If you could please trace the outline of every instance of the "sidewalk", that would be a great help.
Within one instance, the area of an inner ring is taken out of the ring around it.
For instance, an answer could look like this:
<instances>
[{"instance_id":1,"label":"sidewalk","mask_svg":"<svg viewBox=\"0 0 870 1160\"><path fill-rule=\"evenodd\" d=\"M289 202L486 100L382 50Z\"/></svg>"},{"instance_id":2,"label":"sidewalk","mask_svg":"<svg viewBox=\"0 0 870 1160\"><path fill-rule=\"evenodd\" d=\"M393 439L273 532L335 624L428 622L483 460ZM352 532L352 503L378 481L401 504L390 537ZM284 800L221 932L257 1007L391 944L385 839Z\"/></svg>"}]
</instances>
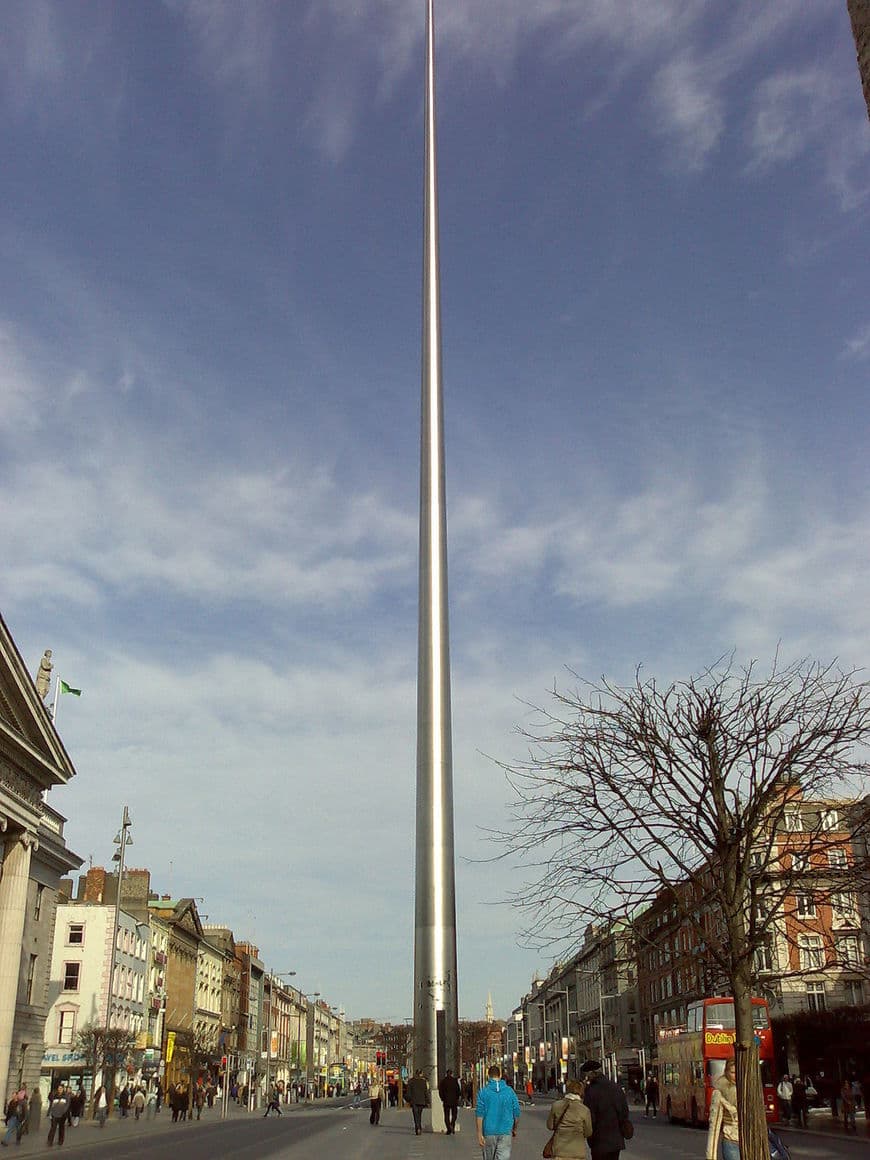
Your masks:
<instances>
[{"instance_id":1,"label":"sidewalk","mask_svg":"<svg viewBox=\"0 0 870 1160\"><path fill-rule=\"evenodd\" d=\"M856 1132L845 1132L842 1117L834 1118L829 1107L810 1108L807 1128L777 1123L773 1125L774 1130L782 1134L794 1135L798 1137L817 1135L827 1137L836 1136L840 1138L862 1142L866 1148L868 1137L868 1130L866 1110L862 1110L856 1113Z\"/></svg>"},{"instance_id":2,"label":"sidewalk","mask_svg":"<svg viewBox=\"0 0 870 1160\"><path fill-rule=\"evenodd\" d=\"M102 1130L95 1120L82 1120L76 1128L67 1126L63 1149L89 1154L97 1140L101 1144L108 1140L114 1139L126 1141L146 1136L160 1135L175 1132L181 1134L192 1133L200 1126L221 1121L221 1107L217 1102L212 1109L203 1109L201 1120L172 1121L172 1112L164 1106L158 1114L150 1118L143 1114L137 1122L132 1112L125 1118L117 1112L107 1120ZM43 1117L39 1127L24 1136L20 1145L16 1146L14 1139L4 1151L1 1156L31 1157L54 1155L58 1145L48 1149L47 1140L49 1125L47 1118ZM251 1113L233 1101L229 1102L227 1120L252 1118L265 1113L261 1107ZM302 1110L311 1105L303 1103L282 1105L282 1113L287 1114L297 1109Z\"/></svg>"}]
</instances>

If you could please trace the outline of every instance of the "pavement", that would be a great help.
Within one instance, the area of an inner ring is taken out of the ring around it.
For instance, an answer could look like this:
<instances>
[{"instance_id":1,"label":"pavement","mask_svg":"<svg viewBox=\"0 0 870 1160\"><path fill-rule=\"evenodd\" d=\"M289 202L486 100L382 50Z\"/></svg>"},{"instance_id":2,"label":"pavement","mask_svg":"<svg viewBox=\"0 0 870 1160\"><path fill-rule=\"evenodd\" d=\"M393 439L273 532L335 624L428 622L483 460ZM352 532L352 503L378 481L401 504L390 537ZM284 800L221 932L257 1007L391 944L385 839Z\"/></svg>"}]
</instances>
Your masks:
<instances>
[{"instance_id":1,"label":"pavement","mask_svg":"<svg viewBox=\"0 0 870 1160\"><path fill-rule=\"evenodd\" d=\"M221 1107L217 1102L212 1109L204 1108L199 1122L195 1117L187 1121L172 1122L172 1112L164 1106L160 1112L150 1117L143 1113L137 1122L132 1112L123 1118L117 1110L106 1122L102 1129L95 1120L81 1120L77 1127L67 1126L63 1148L88 1155L96 1142L103 1144L109 1140L127 1141L137 1137L148 1136L170 1132L194 1132L198 1127L221 1120ZM20 1157L52 1155L57 1147L48 1148L47 1141L49 1126L47 1119L43 1117L38 1128L25 1134L19 1146L13 1140L3 1151L3 1155ZM282 1105L282 1114L292 1114L296 1111L315 1108L340 1107L347 1105L347 1099L328 1099ZM230 1100L227 1111L227 1119L238 1120L251 1119L264 1115L264 1108L259 1108L252 1112Z\"/></svg>"},{"instance_id":2,"label":"pavement","mask_svg":"<svg viewBox=\"0 0 870 1160\"><path fill-rule=\"evenodd\" d=\"M801 1137L814 1135L835 1136L845 1139L859 1140L867 1147L867 1138L870 1133L870 1125L867 1121L866 1110L862 1110L856 1113L856 1132L845 1132L842 1117L834 1118L829 1107L809 1108L808 1125L805 1129L792 1124L779 1124L772 1125L776 1131L789 1137Z\"/></svg>"}]
</instances>

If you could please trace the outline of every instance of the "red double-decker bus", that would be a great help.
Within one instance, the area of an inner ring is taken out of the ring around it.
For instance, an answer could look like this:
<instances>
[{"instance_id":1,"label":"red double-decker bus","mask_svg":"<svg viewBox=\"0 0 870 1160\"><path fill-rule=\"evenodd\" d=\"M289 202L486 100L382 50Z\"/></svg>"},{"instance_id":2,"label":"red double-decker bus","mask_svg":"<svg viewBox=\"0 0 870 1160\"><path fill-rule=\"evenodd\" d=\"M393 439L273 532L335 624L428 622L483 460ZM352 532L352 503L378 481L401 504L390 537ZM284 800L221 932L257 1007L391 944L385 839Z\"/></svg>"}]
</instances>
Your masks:
<instances>
[{"instance_id":1,"label":"red double-decker bus","mask_svg":"<svg viewBox=\"0 0 870 1160\"><path fill-rule=\"evenodd\" d=\"M660 1033L658 1052L660 1103L672 1121L681 1120L696 1125L707 1123L713 1082L723 1074L726 1061L734 1055L735 1024L733 999L728 997L706 998L688 1006L686 1029L667 1029ZM767 1120L773 1122L777 1117L774 1080L774 1048L767 1001L760 998L752 998L753 1022L758 1049Z\"/></svg>"}]
</instances>

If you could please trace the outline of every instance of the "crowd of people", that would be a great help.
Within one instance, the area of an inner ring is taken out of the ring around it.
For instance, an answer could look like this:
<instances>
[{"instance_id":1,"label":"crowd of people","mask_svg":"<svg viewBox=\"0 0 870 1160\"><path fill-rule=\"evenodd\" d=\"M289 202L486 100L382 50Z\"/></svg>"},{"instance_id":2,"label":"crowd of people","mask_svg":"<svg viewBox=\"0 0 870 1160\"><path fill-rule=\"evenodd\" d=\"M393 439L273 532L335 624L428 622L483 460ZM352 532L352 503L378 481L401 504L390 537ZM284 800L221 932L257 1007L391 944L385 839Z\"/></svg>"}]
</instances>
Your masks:
<instances>
[{"instance_id":1,"label":"crowd of people","mask_svg":"<svg viewBox=\"0 0 870 1160\"><path fill-rule=\"evenodd\" d=\"M857 1076L847 1076L840 1082L819 1078L816 1082L808 1075L804 1077L784 1074L777 1085L777 1096L780 1120L783 1124L800 1127L807 1127L809 1110L820 1099L830 1106L834 1119L842 1117L844 1130L848 1132L857 1132L855 1119L856 1111L861 1110L864 1102L864 1087Z\"/></svg>"}]
</instances>

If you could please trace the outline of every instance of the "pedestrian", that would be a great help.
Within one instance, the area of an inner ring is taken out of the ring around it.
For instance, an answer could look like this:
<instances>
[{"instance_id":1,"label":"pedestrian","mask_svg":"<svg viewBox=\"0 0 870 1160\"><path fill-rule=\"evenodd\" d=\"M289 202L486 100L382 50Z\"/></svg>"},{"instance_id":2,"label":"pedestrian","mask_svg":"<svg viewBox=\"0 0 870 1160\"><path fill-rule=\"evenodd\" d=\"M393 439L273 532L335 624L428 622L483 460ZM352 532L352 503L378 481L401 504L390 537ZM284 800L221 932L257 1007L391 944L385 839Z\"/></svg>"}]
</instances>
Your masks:
<instances>
[{"instance_id":1,"label":"pedestrian","mask_svg":"<svg viewBox=\"0 0 870 1160\"><path fill-rule=\"evenodd\" d=\"M510 1160L512 1140L517 1134L517 1127L521 1111L515 1091L501 1079L501 1067L494 1063L488 1070L489 1082L478 1091L475 1112L478 1143L482 1150L482 1160Z\"/></svg>"},{"instance_id":2,"label":"pedestrian","mask_svg":"<svg viewBox=\"0 0 870 1160\"><path fill-rule=\"evenodd\" d=\"M429 1085L421 1070L417 1069L405 1090L405 1099L411 1104L415 1134L419 1136L422 1132L422 1114L424 1108L430 1106L430 1092Z\"/></svg>"},{"instance_id":3,"label":"pedestrian","mask_svg":"<svg viewBox=\"0 0 870 1160\"><path fill-rule=\"evenodd\" d=\"M276 1087L272 1087L264 1118L267 1118L272 1110L276 1110L280 1117L282 1113L280 1106L280 1093Z\"/></svg>"},{"instance_id":4,"label":"pedestrian","mask_svg":"<svg viewBox=\"0 0 870 1160\"><path fill-rule=\"evenodd\" d=\"M380 1115L383 1091L382 1087L378 1079L374 1078L369 1087L370 1115L370 1125L378 1125L380 1121Z\"/></svg>"},{"instance_id":5,"label":"pedestrian","mask_svg":"<svg viewBox=\"0 0 870 1160\"><path fill-rule=\"evenodd\" d=\"M76 1092L72 1095L70 1103L71 1127L77 1127L84 1113L86 1098L84 1090L80 1082L79 1086Z\"/></svg>"},{"instance_id":6,"label":"pedestrian","mask_svg":"<svg viewBox=\"0 0 870 1160\"><path fill-rule=\"evenodd\" d=\"M202 1111L206 1101L206 1091L201 1083L196 1086L194 1097L194 1102L196 1110L196 1119L200 1120ZM280 1115L280 1107L278 1109ZM277 1095L274 1097L277 1099Z\"/></svg>"},{"instance_id":7,"label":"pedestrian","mask_svg":"<svg viewBox=\"0 0 870 1160\"><path fill-rule=\"evenodd\" d=\"M131 1099L131 1093L129 1087L125 1084L119 1094L118 1103L122 1119L127 1117Z\"/></svg>"},{"instance_id":8,"label":"pedestrian","mask_svg":"<svg viewBox=\"0 0 870 1160\"><path fill-rule=\"evenodd\" d=\"M841 1089L841 1096L844 1131L847 1133L851 1132L856 1133L856 1103L852 1083L849 1079L844 1079Z\"/></svg>"},{"instance_id":9,"label":"pedestrian","mask_svg":"<svg viewBox=\"0 0 870 1160\"><path fill-rule=\"evenodd\" d=\"M645 1111L644 1115L646 1119L652 1112L652 1118L657 1118L657 1110L659 1102L659 1087L657 1079L651 1075L647 1081L645 1089Z\"/></svg>"},{"instance_id":10,"label":"pedestrian","mask_svg":"<svg viewBox=\"0 0 870 1160\"><path fill-rule=\"evenodd\" d=\"M706 1154L706 1160L718 1160L718 1145L721 1137L721 1152L722 1160L740 1160L740 1154L737 1109L736 1066L734 1058L726 1060L724 1074L714 1081L711 1102Z\"/></svg>"},{"instance_id":11,"label":"pedestrian","mask_svg":"<svg viewBox=\"0 0 870 1160\"><path fill-rule=\"evenodd\" d=\"M163 1089L159 1078L155 1080L155 1094L156 1098L155 1103L155 1113L159 1113L163 1102Z\"/></svg>"},{"instance_id":12,"label":"pedestrian","mask_svg":"<svg viewBox=\"0 0 870 1160\"><path fill-rule=\"evenodd\" d=\"M455 1134L455 1127L458 1111L458 1107L462 1094L462 1086L449 1068L439 1084L438 1091L443 1105L446 1129L446 1134Z\"/></svg>"},{"instance_id":13,"label":"pedestrian","mask_svg":"<svg viewBox=\"0 0 870 1160\"><path fill-rule=\"evenodd\" d=\"M146 1102L146 1098L143 1090L140 1085L135 1091L132 1100L132 1104L135 1120L138 1121L145 1108Z\"/></svg>"},{"instance_id":14,"label":"pedestrian","mask_svg":"<svg viewBox=\"0 0 870 1160\"><path fill-rule=\"evenodd\" d=\"M808 1110L806 1086L799 1074L793 1080L792 1104L791 1105L794 1118L798 1127L806 1128L808 1125Z\"/></svg>"},{"instance_id":15,"label":"pedestrian","mask_svg":"<svg viewBox=\"0 0 870 1160\"><path fill-rule=\"evenodd\" d=\"M64 1145L66 1125L70 1102L68 1092L63 1085L59 1084L50 1099L48 1111L50 1124L47 1142L48 1146L53 1145L56 1133L58 1137L58 1146Z\"/></svg>"},{"instance_id":16,"label":"pedestrian","mask_svg":"<svg viewBox=\"0 0 870 1160\"><path fill-rule=\"evenodd\" d=\"M105 1086L101 1084L94 1093L93 1098L94 1115L98 1121L100 1129L105 1126L106 1119L108 1112L108 1101Z\"/></svg>"},{"instance_id":17,"label":"pedestrian","mask_svg":"<svg viewBox=\"0 0 870 1160\"><path fill-rule=\"evenodd\" d=\"M591 1114L584 1102L585 1083L576 1079L567 1080L565 1098L555 1101L548 1116L547 1127L554 1134L552 1156L557 1160L572 1160L578 1158L586 1160L586 1142L592 1134L592 1123Z\"/></svg>"},{"instance_id":18,"label":"pedestrian","mask_svg":"<svg viewBox=\"0 0 870 1160\"><path fill-rule=\"evenodd\" d=\"M0 1144L5 1147L15 1135L16 1143L20 1142L28 1116L28 1100L26 1084L10 1097L5 1110L5 1121L7 1129Z\"/></svg>"},{"instance_id":19,"label":"pedestrian","mask_svg":"<svg viewBox=\"0 0 870 1160\"><path fill-rule=\"evenodd\" d=\"M156 1091L152 1089L148 1094L146 1098L146 1119L150 1120L156 1115L157 1105L157 1095Z\"/></svg>"},{"instance_id":20,"label":"pedestrian","mask_svg":"<svg viewBox=\"0 0 870 1160\"><path fill-rule=\"evenodd\" d=\"M792 1116L793 1085L790 1076L786 1073L782 1077L777 1087L777 1094L780 1110L780 1121L787 1125L790 1123Z\"/></svg>"},{"instance_id":21,"label":"pedestrian","mask_svg":"<svg viewBox=\"0 0 870 1160\"><path fill-rule=\"evenodd\" d=\"M582 1076L587 1082L584 1101L591 1114L593 1131L589 1141L592 1160L618 1160L619 1153L624 1148L626 1135L632 1133L627 1100L621 1087L603 1075L600 1061L590 1060L585 1063L581 1069Z\"/></svg>"}]
</instances>

